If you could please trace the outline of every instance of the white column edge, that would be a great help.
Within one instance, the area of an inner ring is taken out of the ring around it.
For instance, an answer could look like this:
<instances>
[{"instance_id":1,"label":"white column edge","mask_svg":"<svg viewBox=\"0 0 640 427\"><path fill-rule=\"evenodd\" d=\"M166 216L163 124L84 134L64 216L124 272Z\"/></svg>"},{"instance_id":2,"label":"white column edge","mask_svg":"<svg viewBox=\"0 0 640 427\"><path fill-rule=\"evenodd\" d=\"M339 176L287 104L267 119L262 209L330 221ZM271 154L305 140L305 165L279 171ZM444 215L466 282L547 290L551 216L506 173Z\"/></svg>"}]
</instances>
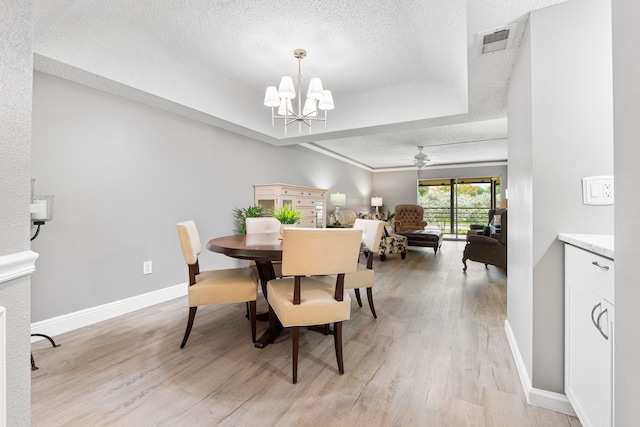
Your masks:
<instances>
[{"instance_id":1,"label":"white column edge","mask_svg":"<svg viewBox=\"0 0 640 427\"><path fill-rule=\"evenodd\" d=\"M35 270L35 262L40 255L30 250L22 252L8 255L0 256L0 283L6 282L25 276L32 274Z\"/></svg>"}]
</instances>

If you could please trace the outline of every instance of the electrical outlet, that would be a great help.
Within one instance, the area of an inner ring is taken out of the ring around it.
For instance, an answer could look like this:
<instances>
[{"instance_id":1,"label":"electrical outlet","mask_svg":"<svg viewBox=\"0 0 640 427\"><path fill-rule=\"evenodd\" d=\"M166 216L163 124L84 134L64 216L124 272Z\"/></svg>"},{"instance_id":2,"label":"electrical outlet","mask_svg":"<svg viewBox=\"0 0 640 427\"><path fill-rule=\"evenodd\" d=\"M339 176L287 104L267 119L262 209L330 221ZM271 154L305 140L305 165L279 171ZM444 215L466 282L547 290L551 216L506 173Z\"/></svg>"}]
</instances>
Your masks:
<instances>
[{"instance_id":1,"label":"electrical outlet","mask_svg":"<svg viewBox=\"0 0 640 427\"><path fill-rule=\"evenodd\" d=\"M610 200L613 204L613 182L605 182L603 185L603 196L605 200Z\"/></svg>"},{"instance_id":2,"label":"electrical outlet","mask_svg":"<svg viewBox=\"0 0 640 427\"><path fill-rule=\"evenodd\" d=\"M147 261L143 262L143 275L151 274L152 272L152 261Z\"/></svg>"},{"instance_id":3,"label":"electrical outlet","mask_svg":"<svg viewBox=\"0 0 640 427\"><path fill-rule=\"evenodd\" d=\"M583 203L587 205L614 205L614 183L613 176L594 176L592 177L587 177L582 179L583 189Z\"/></svg>"}]
</instances>

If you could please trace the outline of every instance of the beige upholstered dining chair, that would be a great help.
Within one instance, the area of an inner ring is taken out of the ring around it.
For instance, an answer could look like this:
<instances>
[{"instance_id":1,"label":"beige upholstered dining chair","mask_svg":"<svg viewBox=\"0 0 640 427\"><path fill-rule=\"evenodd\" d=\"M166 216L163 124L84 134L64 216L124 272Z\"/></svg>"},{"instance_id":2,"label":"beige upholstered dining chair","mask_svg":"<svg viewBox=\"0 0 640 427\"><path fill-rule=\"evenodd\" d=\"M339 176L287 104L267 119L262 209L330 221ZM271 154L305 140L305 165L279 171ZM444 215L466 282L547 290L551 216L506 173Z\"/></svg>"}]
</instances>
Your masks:
<instances>
[{"instance_id":1,"label":"beige upholstered dining chair","mask_svg":"<svg viewBox=\"0 0 640 427\"><path fill-rule=\"evenodd\" d=\"M354 289L358 305L362 308L362 303L360 293L360 288L366 288L367 292L367 297L370 309L374 318L377 318L373 300L372 289L374 282L374 278L373 261L374 255L379 254L381 250L380 242L384 233L384 221L367 219L356 219L353 226L354 229L362 230L362 248L367 256L367 261L366 266L360 263L358 263L356 272L345 274L344 285L345 289ZM325 276L325 280L335 283L336 275Z\"/></svg>"},{"instance_id":2,"label":"beige upholstered dining chair","mask_svg":"<svg viewBox=\"0 0 640 427\"><path fill-rule=\"evenodd\" d=\"M281 224L279 220L273 217L257 217L253 218L246 218L246 234L261 233L280 233L281 228ZM275 277L282 277L281 262L272 262L273 270L274 268ZM256 278L260 277L256 266L253 261L249 266ZM266 283L262 283L263 291L266 289Z\"/></svg>"},{"instance_id":3,"label":"beige upholstered dining chair","mask_svg":"<svg viewBox=\"0 0 640 427\"><path fill-rule=\"evenodd\" d=\"M189 286L188 290L189 312L187 327L180 347L184 348L189 337L198 307L206 305L248 302L251 327L252 341L255 342L256 334L256 310L257 286L252 271L246 268L237 268L218 270L200 271L198 257L201 252L201 244L197 229L193 220L177 223L178 234L184 258L189 270Z\"/></svg>"},{"instance_id":4,"label":"beige upholstered dining chair","mask_svg":"<svg viewBox=\"0 0 640 427\"><path fill-rule=\"evenodd\" d=\"M280 228L281 224L279 220L273 217L251 217L246 219L246 230L247 234L255 233L270 232L280 232Z\"/></svg>"},{"instance_id":5,"label":"beige upholstered dining chair","mask_svg":"<svg viewBox=\"0 0 640 427\"><path fill-rule=\"evenodd\" d=\"M350 318L350 298L344 289L344 274L355 272L357 267L362 231L351 229L328 229L292 228L283 230L283 241L282 270L285 276L294 276L268 281L268 301L270 308L270 316L276 315L283 326L292 328L292 383L297 383L297 370L300 327L333 324L334 344L339 373L344 374L342 351L342 322ZM328 283L317 275L337 274L335 283Z\"/></svg>"}]
</instances>

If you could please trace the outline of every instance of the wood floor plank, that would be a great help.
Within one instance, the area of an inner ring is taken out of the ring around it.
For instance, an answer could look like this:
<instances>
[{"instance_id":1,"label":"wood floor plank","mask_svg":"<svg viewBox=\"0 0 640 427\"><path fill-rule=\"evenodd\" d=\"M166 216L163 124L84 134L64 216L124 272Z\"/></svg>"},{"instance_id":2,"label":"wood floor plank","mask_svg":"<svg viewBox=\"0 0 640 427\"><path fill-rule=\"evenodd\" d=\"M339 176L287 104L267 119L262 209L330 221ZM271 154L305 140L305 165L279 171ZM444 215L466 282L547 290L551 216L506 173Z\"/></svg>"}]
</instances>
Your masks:
<instances>
[{"instance_id":1,"label":"wood floor plank","mask_svg":"<svg viewBox=\"0 0 640 427\"><path fill-rule=\"evenodd\" d=\"M32 373L32 426L78 426L447 426L580 426L577 418L527 405L504 331L506 311L506 276L502 270L470 261L467 273L462 273L462 243L447 241L435 257L431 248L410 248L405 261L395 254L374 263L376 278L374 297L378 319L374 319L365 300L361 309L352 297L352 315L343 328L345 375L338 375L332 337L303 329L300 337L299 384L291 385L291 336L287 329L272 344L261 350L253 347L243 304L199 308L189 342L183 350L179 348L187 317L187 298L181 298L55 337L62 347L52 348L45 342L34 343L33 352L40 369ZM258 322L259 334L266 328L265 322ZM266 308L266 302L260 301L259 310Z\"/></svg>"}]
</instances>

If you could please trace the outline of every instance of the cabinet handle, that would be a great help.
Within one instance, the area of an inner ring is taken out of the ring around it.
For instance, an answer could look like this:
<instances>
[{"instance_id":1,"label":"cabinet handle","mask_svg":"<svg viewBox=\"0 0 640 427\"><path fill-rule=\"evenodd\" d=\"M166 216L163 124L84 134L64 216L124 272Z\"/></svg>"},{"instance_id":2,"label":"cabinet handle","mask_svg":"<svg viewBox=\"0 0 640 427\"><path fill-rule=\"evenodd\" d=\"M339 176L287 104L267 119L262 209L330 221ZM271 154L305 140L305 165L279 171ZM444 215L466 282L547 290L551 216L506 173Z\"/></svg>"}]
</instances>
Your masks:
<instances>
[{"instance_id":1,"label":"cabinet handle","mask_svg":"<svg viewBox=\"0 0 640 427\"><path fill-rule=\"evenodd\" d=\"M592 264L604 270L609 270L610 267L605 265L600 265L597 261L593 261Z\"/></svg>"},{"instance_id":2,"label":"cabinet handle","mask_svg":"<svg viewBox=\"0 0 640 427\"><path fill-rule=\"evenodd\" d=\"M598 323L594 315L595 311L600 307L601 307L601 303L597 303L593 308L591 314L591 318L592 322L597 329L602 333L602 331L601 331ZM599 319L601 317L598 317L598 321Z\"/></svg>"},{"instance_id":3,"label":"cabinet handle","mask_svg":"<svg viewBox=\"0 0 640 427\"><path fill-rule=\"evenodd\" d=\"M607 313L608 308L607 310L606 308L600 312L596 319L594 316L595 310L602 306L600 302L593 307L591 314L591 318L593 323L596 328L605 339L608 340L608 335L603 332L601 327L600 325L600 321L602 317L605 313Z\"/></svg>"},{"instance_id":4,"label":"cabinet handle","mask_svg":"<svg viewBox=\"0 0 640 427\"><path fill-rule=\"evenodd\" d=\"M608 309L605 308L603 311L601 311L597 318L597 327L602 336L607 340L608 340L608 335L605 334L600 326L600 320L602 316L606 313Z\"/></svg>"}]
</instances>

